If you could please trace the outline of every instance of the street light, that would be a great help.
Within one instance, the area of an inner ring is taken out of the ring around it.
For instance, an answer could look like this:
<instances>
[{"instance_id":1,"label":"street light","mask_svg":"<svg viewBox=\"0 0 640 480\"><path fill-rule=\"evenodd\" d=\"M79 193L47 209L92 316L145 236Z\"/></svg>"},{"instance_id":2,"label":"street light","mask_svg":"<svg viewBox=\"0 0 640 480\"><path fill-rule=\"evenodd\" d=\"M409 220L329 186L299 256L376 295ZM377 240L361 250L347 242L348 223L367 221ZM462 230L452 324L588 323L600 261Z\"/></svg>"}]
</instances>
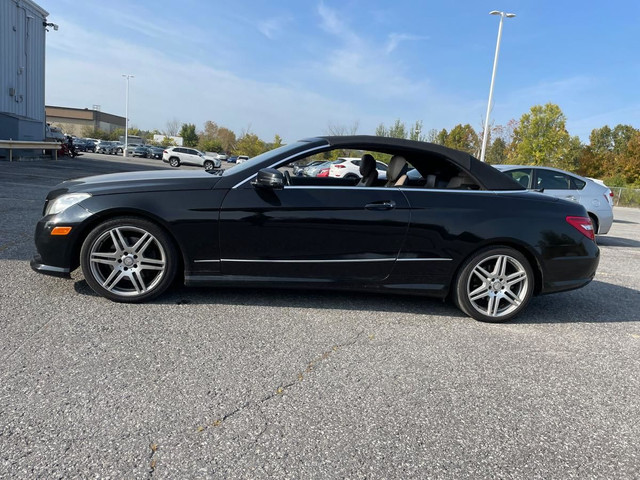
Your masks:
<instances>
[{"instance_id":1,"label":"street light","mask_svg":"<svg viewBox=\"0 0 640 480\"><path fill-rule=\"evenodd\" d=\"M493 91L499 53L503 22L505 17L512 18L516 16L514 13L507 13L495 10L490 12L490 15L500 15L500 20L495 54L492 75L491 80L489 97L486 118L484 128L483 137L480 160L484 162L488 138L491 107L493 98Z\"/></svg>"},{"instance_id":2,"label":"street light","mask_svg":"<svg viewBox=\"0 0 640 480\"><path fill-rule=\"evenodd\" d=\"M134 78L134 75L126 74L121 75L126 78L126 95L125 118L125 145L123 151L123 156L125 157L127 156L128 138L128 120L129 122L128 114L129 92L129 82L130 78Z\"/></svg>"}]
</instances>

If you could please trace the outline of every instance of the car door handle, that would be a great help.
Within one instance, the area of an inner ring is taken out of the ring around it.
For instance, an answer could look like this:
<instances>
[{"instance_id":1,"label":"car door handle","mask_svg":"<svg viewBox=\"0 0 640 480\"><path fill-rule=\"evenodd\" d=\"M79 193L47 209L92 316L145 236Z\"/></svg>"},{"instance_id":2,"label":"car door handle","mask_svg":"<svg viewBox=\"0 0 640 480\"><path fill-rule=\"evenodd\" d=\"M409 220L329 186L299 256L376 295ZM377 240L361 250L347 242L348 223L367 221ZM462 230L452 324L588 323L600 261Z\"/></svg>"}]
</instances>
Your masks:
<instances>
[{"instance_id":1,"label":"car door handle","mask_svg":"<svg viewBox=\"0 0 640 480\"><path fill-rule=\"evenodd\" d=\"M376 202L365 205L365 209L377 211L390 210L395 208L396 204L394 201L382 201L380 202Z\"/></svg>"}]
</instances>

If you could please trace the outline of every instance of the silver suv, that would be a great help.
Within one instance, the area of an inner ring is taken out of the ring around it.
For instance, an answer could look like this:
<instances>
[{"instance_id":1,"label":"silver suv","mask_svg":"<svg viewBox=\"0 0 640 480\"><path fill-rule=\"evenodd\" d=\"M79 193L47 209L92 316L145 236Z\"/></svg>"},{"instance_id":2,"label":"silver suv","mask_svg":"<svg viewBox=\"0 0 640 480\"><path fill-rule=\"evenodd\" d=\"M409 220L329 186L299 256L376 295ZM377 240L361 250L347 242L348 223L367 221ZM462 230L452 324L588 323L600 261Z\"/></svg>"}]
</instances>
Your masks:
<instances>
[{"instance_id":1,"label":"silver suv","mask_svg":"<svg viewBox=\"0 0 640 480\"><path fill-rule=\"evenodd\" d=\"M163 151L162 161L173 167L178 167L181 165L190 165L201 166L208 171L221 167L221 161L213 156L206 155L202 152L196 149L185 147L169 147Z\"/></svg>"}]
</instances>

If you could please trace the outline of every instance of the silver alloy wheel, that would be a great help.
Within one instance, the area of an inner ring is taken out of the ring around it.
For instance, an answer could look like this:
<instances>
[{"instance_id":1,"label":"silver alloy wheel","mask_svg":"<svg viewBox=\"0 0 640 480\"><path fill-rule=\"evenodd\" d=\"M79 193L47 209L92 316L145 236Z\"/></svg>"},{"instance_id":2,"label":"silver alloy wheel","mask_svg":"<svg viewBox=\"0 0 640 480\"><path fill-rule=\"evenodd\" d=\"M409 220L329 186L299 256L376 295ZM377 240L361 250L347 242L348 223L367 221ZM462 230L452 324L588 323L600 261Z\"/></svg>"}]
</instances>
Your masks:
<instances>
[{"instance_id":1,"label":"silver alloy wheel","mask_svg":"<svg viewBox=\"0 0 640 480\"><path fill-rule=\"evenodd\" d=\"M95 280L106 290L116 295L129 297L142 295L154 289L160 282L165 274L167 263L167 257L164 249L159 241L150 233L141 228L133 226L122 226L107 230L94 241L89 252L89 261L91 273Z\"/></svg>"},{"instance_id":2,"label":"silver alloy wheel","mask_svg":"<svg viewBox=\"0 0 640 480\"><path fill-rule=\"evenodd\" d=\"M169 160L169 162L170 166L174 167L178 167L179 165L179 160L177 158L173 157Z\"/></svg>"},{"instance_id":3,"label":"silver alloy wheel","mask_svg":"<svg viewBox=\"0 0 640 480\"><path fill-rule=\"evenodd\" d=\"M209 161L205 161L204 163L204 167L205 171L210 171L214 169L214 165L213 162Z\"/></svg>"},{"instance_id":4,"label":"silver alloy wheel","mask_svg":"<svg viewBox=\"0 0 640 480\"><path fill-rule=\"evenodd\" d=\"M474 309L486 316L496 318L506 316L517 310L526 298L530 287L530 283L526 270L522 264L512 256L502 254L487 257L478 262L472 270L467 282L466 289L468 299Z\"/></svg>"}]
</instances>

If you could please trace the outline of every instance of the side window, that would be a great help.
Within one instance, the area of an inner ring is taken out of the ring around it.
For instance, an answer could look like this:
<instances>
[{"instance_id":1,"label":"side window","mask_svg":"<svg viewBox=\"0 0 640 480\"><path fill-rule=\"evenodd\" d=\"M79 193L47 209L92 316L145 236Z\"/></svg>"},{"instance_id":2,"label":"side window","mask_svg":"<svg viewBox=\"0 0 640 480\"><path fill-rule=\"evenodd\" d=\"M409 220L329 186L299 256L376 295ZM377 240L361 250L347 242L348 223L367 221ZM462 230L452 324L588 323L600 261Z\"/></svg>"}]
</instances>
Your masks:
<instances>
[{"instance_id":1,"label":"side window","mask_svg":"<svg viewBox=\"0 0 640 480\"><path fill-rule=\"evenodd\" d=\"M184 151L184 149L177 147L179 148L174 148L174 150L173 151L177 153L184 153L183 149Z\"/></svg>"},{"instance_id":2,"label":"side window","mask_svg":"<svg viewBox=\"0 0 640 480\"><path fill-rule=\"evenodd\" d=\"M524 187L527 188L531 188L532 169L517 169L515 170L511 170L502 172L509 176L510 176Z\"/></svg>"},{"instance_id":3,"label":"side window","mask_svg":"<svg viewBox=\"0 0 640 480\"><path fill-rule=\"evenodd\" d=\"M567 190L571 188L571 182L569 177L559 172L543 169L537 169L537 188L541 188L553 190Z\"/></svg>"},{"instance_id":4,"label":"side window","mask_svg":"<svg viewBox=\"0 0 640 480\"><path fill-rule=\"evenodd\" d=\"M198 155L197 151L196 151L192 149L185 149L188 154L197 156Z\"/></svg>"},{"instance_id":5,"label":"side window","mask_svg":"<svg viewBox=\"0 0 640 480\"><path fill-rule=\"evenodd\" d=\"M376 169L379 170L386 172L388 168L388 165L382 162L378 161L376 161Z\"/></svg>"},{"instance_id":6,"label":"side window","mask_svg":"<svg viewBox=\"0 0 640 480\"><path fill-rule=\"evenodd\" d=\"M570 177L571 183L571 189L577 190L581 190L586 186L586 182L574 177Z\"/></svg>"}]
</instances>

